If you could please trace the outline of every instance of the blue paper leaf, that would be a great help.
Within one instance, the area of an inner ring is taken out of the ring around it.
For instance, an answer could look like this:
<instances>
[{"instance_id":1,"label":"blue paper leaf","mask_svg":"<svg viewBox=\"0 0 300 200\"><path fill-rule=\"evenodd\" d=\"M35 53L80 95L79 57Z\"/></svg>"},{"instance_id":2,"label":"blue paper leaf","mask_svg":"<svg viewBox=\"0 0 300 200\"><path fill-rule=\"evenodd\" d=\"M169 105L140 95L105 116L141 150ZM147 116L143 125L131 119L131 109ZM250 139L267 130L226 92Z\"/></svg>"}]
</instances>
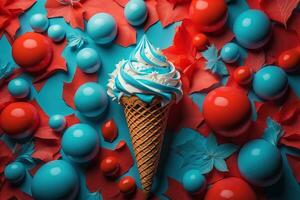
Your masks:
<instances>
[{"instance_id":1,"label":"blue paper leaf","mask_svg":"<svg viewBox=\"0 0 300 200\"><path fill-rule=\"evenodd\" d=\"M214 162L214 167L219 171L223 172L227 172L228 170L226 163L224 159L215 159Z\"/></svg>"},{"instance_id":2,"label":"blue paper leaf","mask_svg":"<svg viewBox=\"0 0 300 200\"><path fill-rule=\"evenodd\" d=\"M219 75L224 76L228 75L228 72L226 66L223 61L222 61L218 55L218 51L216 47L213 45L209 47L208 47L206 51L202 52L203 57L207 60L206 63L205 69L209 70L213 73L215 73Z\"/></svg>"},{"instance_id":3,"label":"blue paper leaf","mask_svg":"<svg viewBox=\"0 0 300 200\"><path fill-rule=\"evenodd\" d=\"M89 193L86 198L86 200L101 200L102 198L100 196L99 192L92 192L94 193Z\"/></svg>"},{"instance_id":4,"label":"blue paper leaf","mask_svg":"<svg viewBox=\"0 0 300 200\"><path fill-rule=\"evenodd\" d=\"M78 50L84 47L84 46L87 42L87 39L84 37L78 34L70 34L67 39L68 39L68 44L67 46L75 50Z\"/></svg>"},{"instance_id":5,"label":"blue paper leaf","mask_svg":"<svg viewBox=\"0 0 300 200\"><path fill-rule=\"evenodd\" d=\"M275 121L271 119L273 118L268 117L267 120L267 127L264 131L263 138L267 141L276 146L277 146L278 142L282 136L283 136L284 132L281 126Z\"/></svg>"},{"instance_id":6,"label":"blue paper leaf","mask_svg":"<svg viewBox=\"0 0 300 200\"><path fill-rule=\"evenodd\" d=\"M238 146L237 146L233 144L222 144L217 147L216 157L218 158L225 159L231 155L238 150Z\"/></svg>"},{"instance_id":7,"label":"blue paper leaf","mask_svg":"<svg viewBox=\"0 0 300 200\"><path fill-rule=\"evenodd\" d=\"M10 64L10 63L2 61L0 61L0 79L6 78L8 77L12 74L13 70L13 68Z\"/></svg>"},{"instance_id":8,"label":"blue paper leaf","mask_svg":"<svg viewBox=\"0 0 300 200\"><path fill-rule=\"evenodd\" d=\"M210 134L207 139L206 144L206 148L208 153L211 154L215 153L217 147L217 143L216 138L213 134Z\"/></svg>"},{"instance_id":9,"label":"blue paper leaf","mask_svg":"<svg viewBox=\"0 0 300 200\"><path fill-rule=\"evenodd\" d=\"M211 159L203 159L200 165L197 166L198 171L199 170L201 174L206 174L210 172L210 170L211 172L214 166L214 161Z\"/></svg>"}]
</instances>

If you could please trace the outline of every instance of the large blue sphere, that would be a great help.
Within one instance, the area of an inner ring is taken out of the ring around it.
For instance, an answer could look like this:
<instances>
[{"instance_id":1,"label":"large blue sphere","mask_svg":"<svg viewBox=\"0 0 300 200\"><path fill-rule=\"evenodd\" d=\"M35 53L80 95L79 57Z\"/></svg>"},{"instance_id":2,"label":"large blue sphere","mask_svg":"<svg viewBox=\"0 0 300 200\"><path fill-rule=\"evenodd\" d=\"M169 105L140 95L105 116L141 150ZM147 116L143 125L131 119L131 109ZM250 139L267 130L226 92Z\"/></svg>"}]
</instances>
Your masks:
<instances>
[{"instance_id":1,"label":"large blue sphere","mask_svg":"<svg viewBox=\"0 0 300 200\"><path fill-rule=\"evenodd\" d=\"M55 25L51 25L48 29L48 36L55 42L59 42L63 40L64 40L64 39L66 35L66 33L63 27L64 26L62 26L58 24L53 24Z\"/></svg>"},{"instance_id":2,"label":"large blue sphere","mask_svg":"<svg viewBox=\"0 0 300 200\"><path fill-rule=\"evenodd\" d=\"M58 115L54 115L49 118L49 122L48 122L50 127L54 130L56 131L60 131L64 130L65 126L66 128L67 123L65 117L62 115L56 114Z\"/></svg>"},{"instance_id":3,"label":"large blue sphere","mask_svg":"<svg viewBox=\"0 0 300 200\"><path fill-rule=\"evenodd\" d=\"M98 13L90 18L87 24L87 31L89 35L96 43L101 44L106 44L111 42L116 37L117 33L117 25L115 19L110 15L106 13Z\"/></svg>"},{"instance_id":4,"label":"large blue sphere","mask_svg":"<svg viewBox=\"0 0 300 200\"><path fill-rule=\"evenodd\" d=\"M29 22L32 29L36 32L45 32L47 29L49 25L49 21L46 15L39 13L32 15L30 19L30 22Z\"/></svg>"},{"instance_id":5,"label":"large blue sphere","mask_svg":"<svg viewBox=\"0 0 300 200\"><path fill-rule=\"evenodd\" d=\"M198 171L200 170L189 170L184 174L182 182L185 189L190 192L196 192L200 190L198 189L204 189L205 185L206 185L206 181L204 176Z\"/></svg>"},{"instance_id":6,"label":"large blue sphere","mask_svg":"<svg viewBox=\"0 0 300 200\"><path fill-rule=\"evenodd\" d=\"M93 159L97 154L99 150L99 139L97 131L94 128L87 124L85 124L79 123L81 124L76 124L68 128L65 132L62 138L62 148L63 152L67 155L70 160L81 163L87 162Z\"/></svg>"},{"instance_id":7,"label":"large blue sphere","mask_svg":"<svg viewBox=\"0 0 300 200\"><path fill-rule=\"evenodd\" d=\"M237 45L234 43L228 43L224 45L221 51L220 55L223 61L227 63L232 63L236 62L239 58L240 57L240 53L238 45Z\"/></svg>"},{"instance_id":8,"label":"large blue sphere","mask_svg":"<svg viewBox=\"0 0 300 200\"><path fill-rule=\"evenodd\" d=\"M94 73L99 69L101 65L101 61L99 56L95 49L89 48L84 48L77 53L76 59L78 67L82 70L87 73Z\"/></svg>"},{"instance_id":9,"label":"large blue sphere","mask_svg":"<svg viewBox=\"0 0 300 200\"><path fill-rule=\"evenodd\" d=\"M238 156L238 168L242 175L247 181L256 186L262 187L266 187L274 184L280 179L282 172L282 160L280 152L277 147L266 141L262 139L256 139L258 140L253 140L244 145L241 149Z\"/></svg>"},{"instance_id":10,"label":"large blue sphere","mask_svg":"<svg viewBox=\"0 0 300 200\"><path fill-rule=\"evenodd\" d=\"M56 160L47 163L42 166L36 173L33 178L31 188L33 198L37 200L71 200L75 199L78 193L80 184L78 175L73 166L65 161L61 160Z\"/></svg>"},{"instance_id":11,"label":"large blue sphere","mask_svg":"<svg viewBox=\"0 0 300 200\"><path fill-rule=\"evenodd\" d=\"M26 172L25 168L23 164L19 162L12 162L5 167L4 171L4 175L7 180L12 183L17 184L21 182L24 178L26 174Z\"/></svg>"},{"instance_id":12,"label":"large blue sphere","mask_svg":"<svg viewBox=\"0 0 300 200\"><path fill-rule=\"evenodd\" d=\"M93 82L89 82L80 86L76 92L74 98L74 102L77 109L79 111L84 115L88 117L95 117L99 116L104 112L108 105L108 98L106 93L102 86L97 83Z\"/></svg>"},{"instance_id":13,"label":"large blue sphere","mask_svg":"<svg viewBox=\"0 0 300 200\"><path fill-rule=\"evenodd\" d=\"M129 23L134 26L136 26L140 25L145 22L145 21L147 18L148 12L146 4L143 0L130 0L126 5L124 11L125 18L127 19L128 23Z\"/></svg>"},{"instance_id":14,"label":"large blue sphere","mask_svg":"<svg viewBox=\"0 0 300 200\"><path fill-rule=\"evenodd\" d=\"M30 86L28 82L24 79L20 78L15 78L9 82L8 87L9 92L13 97L18 98L24 98L28 96L30 92Z\"/></svg>"},{"instance_id":15,"label":"large blue sphere","mask_svg":"<svg viewBox=\"0 0 300 200\"><path fill-rule=\"evenodd\" d=\"M280 68L276 66L268 66L261 69L254 75L253 82L253 89L256 94L261 98L265 100L275 100L283 96L285 93L288 87L288 79L286 73Z\"/></svg>"},{"instance_id":16,"label":"large blue sphere","mask_svg":"<svg viewBox=\"0 0 300 200\"><path fill-rule=\"evenodd\" d=\"M266 14L261 11L257 10L249 9L240 14L234 22L233 31L237 40L243 47L251 49L256 49L261 47L266 44L270 37L271 25L270 21Z\"/></svg>"}]
</instances>

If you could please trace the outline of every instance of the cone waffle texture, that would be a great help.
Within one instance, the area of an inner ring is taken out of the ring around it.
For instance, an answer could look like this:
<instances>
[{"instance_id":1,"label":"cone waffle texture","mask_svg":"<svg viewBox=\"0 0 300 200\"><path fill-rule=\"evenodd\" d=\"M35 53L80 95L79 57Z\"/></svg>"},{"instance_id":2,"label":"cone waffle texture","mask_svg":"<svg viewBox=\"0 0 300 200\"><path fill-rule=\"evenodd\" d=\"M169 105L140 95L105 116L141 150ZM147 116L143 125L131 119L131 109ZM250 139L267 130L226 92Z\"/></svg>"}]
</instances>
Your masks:
<instances>
[{"instance_id":1,"label":"cone waffle texture","mask_svg":"<svg viewBox=\"0 0 300 200\"><path fill-rule=\"evenodd\" d=\"M160 153L163 142L164 135L167 123L168 115L170 107L170 104L163 107L161 105L161 101L155 100L150 104L145 103L141 101L138 97L133 96L131 97L121 97L121 104L123 105L126 118L131 137L132 143L134 150L137 164L142 186L145 193L148 195L151 189L153 178L156 172L160 156Z\"/></svg>"}]
</instances>

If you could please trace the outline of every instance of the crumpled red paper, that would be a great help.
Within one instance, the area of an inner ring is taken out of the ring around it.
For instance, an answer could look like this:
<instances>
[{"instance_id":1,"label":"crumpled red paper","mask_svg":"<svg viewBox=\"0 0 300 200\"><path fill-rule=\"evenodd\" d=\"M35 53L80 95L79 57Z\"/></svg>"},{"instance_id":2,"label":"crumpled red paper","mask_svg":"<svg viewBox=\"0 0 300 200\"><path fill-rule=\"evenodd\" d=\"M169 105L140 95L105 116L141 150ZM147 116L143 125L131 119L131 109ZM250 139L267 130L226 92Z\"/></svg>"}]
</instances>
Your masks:
<instances>
[{"instance_id":1,"label":"crumpled red paper","mask_svg":"<svg viewBox=\"0 0 300 200\"><path fill-rule=\"evenodd\" d=\"M300 164L300 158L292 155L288 155L287 153L287 159L292 170L293 174L296 179L299 184L300 182L300 170L299 172Z\"/></svg>"}]
</instances>

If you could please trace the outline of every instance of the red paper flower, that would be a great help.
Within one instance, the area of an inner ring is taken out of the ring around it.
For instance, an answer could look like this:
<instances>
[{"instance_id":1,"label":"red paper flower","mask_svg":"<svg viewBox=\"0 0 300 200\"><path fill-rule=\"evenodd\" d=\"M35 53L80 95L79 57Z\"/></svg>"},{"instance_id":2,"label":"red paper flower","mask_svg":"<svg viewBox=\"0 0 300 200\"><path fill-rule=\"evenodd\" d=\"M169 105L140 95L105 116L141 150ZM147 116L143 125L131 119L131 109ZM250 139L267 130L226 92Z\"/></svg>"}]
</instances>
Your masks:
<instances>
[{"instance_id":1,"label":"red paper flower","mask_svg":"<svg viewBox=\"0 0 300 200\"><path fill-rule=\"evenodd\" d=\"M11 41L13 40L16 33L20 26L19 19L17 18L33 5L36 1L37 0L1 0L0 3L0 38L1 38L3 34L7 34L9 40Z\"/></svg>"}]
</instances>

